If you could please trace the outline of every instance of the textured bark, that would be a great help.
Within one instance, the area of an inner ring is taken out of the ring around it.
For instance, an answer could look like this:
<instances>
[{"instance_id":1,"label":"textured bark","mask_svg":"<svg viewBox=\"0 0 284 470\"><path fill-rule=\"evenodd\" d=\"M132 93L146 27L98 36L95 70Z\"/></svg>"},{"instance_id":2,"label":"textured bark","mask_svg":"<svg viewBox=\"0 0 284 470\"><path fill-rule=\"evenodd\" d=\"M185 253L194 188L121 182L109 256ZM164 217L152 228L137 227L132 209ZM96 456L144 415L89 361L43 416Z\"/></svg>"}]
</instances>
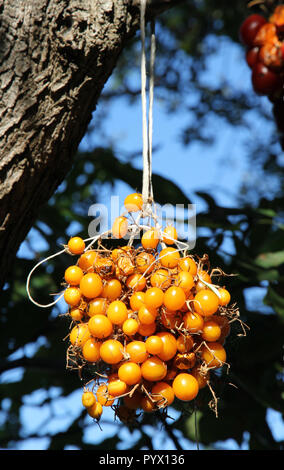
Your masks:
<instances>
[{"instance_id":1,"label":"textured bark","mask_svg":"<svg viewBox=\"0 0 284 470\"><path fill-rule=\"evenodd\" d=\"M139 26L139 0L4 0L0 1L0 276L0 286L4 281L10 264L21 242L27 234L39 212L41 205L47 201L64 178L71 166L73 156L85 132L101 92L116 63L120 53L126 43L135 33ZM176 0L148 1L147 16L151 16L180 2Z\"/></svg>"}]
</instances>

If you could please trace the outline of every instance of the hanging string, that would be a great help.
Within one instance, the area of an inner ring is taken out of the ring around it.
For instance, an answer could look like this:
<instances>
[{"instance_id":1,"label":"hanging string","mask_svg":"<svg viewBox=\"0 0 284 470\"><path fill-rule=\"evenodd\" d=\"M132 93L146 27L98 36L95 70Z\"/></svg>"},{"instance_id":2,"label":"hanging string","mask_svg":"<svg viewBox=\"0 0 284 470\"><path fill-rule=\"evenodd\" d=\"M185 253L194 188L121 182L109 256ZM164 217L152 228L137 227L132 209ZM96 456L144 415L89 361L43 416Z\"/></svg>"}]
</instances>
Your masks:
<instances>
[{"instance_id":1,"label":"hanging string","mask_svg":"<svg viewBox=\"0 0 284 470\"><path fill-rule=\"evenodd\" d=\"M155 51L155 32L154 21L151 22L151 46L150 59L149 82L149 111L148 124L147 121L147 109L146 86L147 82L146 65L145 38L145 16L147 0L141 0L140 5L140 19L141 41L141 91L142 113L142 125L143 147L143 170L142 193L143 201L146 206L153 199L152 176L152 140L153 118L153 108L154 86L154 73Z\"/></svg>"}]
</instances>

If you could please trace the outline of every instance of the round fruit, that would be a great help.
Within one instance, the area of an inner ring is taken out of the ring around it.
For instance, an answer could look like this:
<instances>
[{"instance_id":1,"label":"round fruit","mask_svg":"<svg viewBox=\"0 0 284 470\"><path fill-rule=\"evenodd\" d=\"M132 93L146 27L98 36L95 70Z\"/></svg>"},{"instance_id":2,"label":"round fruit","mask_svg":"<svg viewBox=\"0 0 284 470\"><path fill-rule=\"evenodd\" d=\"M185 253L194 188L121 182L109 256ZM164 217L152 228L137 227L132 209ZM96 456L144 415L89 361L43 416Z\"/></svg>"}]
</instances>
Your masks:
<instances>
[{"instance_id":1,"label":"round fruit","mask_svg":"<svg viewBox=\"0 0 284 470\"><path fill-rule=\"evenodd\" d=\"M72 237L68 242L68 248L71 253L76 255L81 254L84 252L85 247L85 243L81 237Z\"/></svg>"},{"instance_id":2,"label":"round fruit","mask_svg":"<svg viewBox=\"0 0 284 470\"><path fill-rule=\"evenodd\" d=\"M180 259L180 255L176 248L168 247L163 249L162 249L159 256L159 260L162 266L165 267L169 268L173 268L177 266Z\"/></svg>"},{"instance_id":3,"label":"round fruit","mask_svg":"<svg viewBox=\"0 0 284 470\"><path fill-rule=\"evenodd\" d=\"M98 274L94 273L86 273L82 278L80 282L80 290L83 296L84 296L89 299L91 299L97 297L101 294L103 287L102 281L100 276Z\"/></svg>"},{"instance_id":4,"label":"round fruit","mask_svg":"<svg viewBox=\"0 0 284 470\"><path fill-rule=\"evenodd\" d=\"M156 287L152 287L152 288L147 289L145 293L145 305L149 308L156 308L160 307L163 303L164 298L164 294L162 290L160 288Z\"/></svg>"},{"instance_id":5,"label":"round fruit","mask_svg":"<svg viewBox=\"0 0 284 470\"><path fill-rule=\"evenodd\" d=\"M126 217L120 216L115 219L112 226L112 233L113 237L119 239L124 238L128 231L128 221Z\"/></svg>"},{"instance_id":6,"label":"round fruit","mask_svg":"<svg viewBox=\"0 0 284 470\"><path fill-rule=\"evenodd\" d=\"M100 351L101 343L97 341L93 338L89 338L84 344L82 349L82 353L85 360L89 362L97 362L100 358Z\"/></svg>"},{"instance_id":7,"label":"round fruit","mask_svg":"<svg viewBox=\"0 0 284 470\"><path fill-rule=\"evenodd\" d=\"M100 314L92 316L88 322L89 330L91 334L92 335L97 338L102 339L107 337L111 334L113 330L113 326L111 321L105 315L101 315Z\"/></svg>"},{"instance_id":8,"label":"round fruit","mask_svg":"<svg viewBox=\"0 0 284 470\"><path fill-rule=\"evenodd\" d=\"M179 399L183 401L189 401L194 399L197 395L199 390L198 383L197 379L193 375L186 373L180 373L175 377L173 381L172 386L175 396Z\"/></svg>"},{"instance_id":9,"label":"round fruit","mask_svg":"<svg viewBox=\"0 0 284 470\"><path fill-rule=\"evenodd\" d=\"M141 243L144 249L156 249L157 246L159 242L159 235L157 230L155 229L150 229L144 233L141 239Z\"/></svg>"},{"instance_id":10,"label":"round fruit","mask_svg":"<svg viewBox=\"0 0 284 470\"><path fill-rule=\"evenodd\" d=\"M127 287L132 289L135 291L140 291L144 289L146 285L146 278L141 274L135 273L127 277L126 283Z\"/></svg>"},{"instance_id":11,"label":"round fruit","mask_svg":"<svg viewBox=\"0 0 284 470\"><path fill-rule=\"evenodd\" d=\"M240 39L246 46L251 46L253 43L256 34L262 25L263 25L268 22L267 21L264 17L258 14L252 14L244 20L241 26L239 31Z\"/></svg>"},{"instance_id":12,"label":"round fruit","mask_svg":"<svg viewBox=\"0 0 284 470\"><path fill-rule=\"evenodd\" d=\"M150 325L155 322L158 313L157 310L154 308L150 308L145 305L142 305L139 310L138 313L138 318L141 324L148 325Z\"/></svg>"},{"instance_id":13,"label":"round fruit","mask_svg":"<svg viewBox=\"0 0 284 470\"><path fill-rule=\"evenodd\" d=\"M252 73L252 81L253 87L255 92L262 95L268 95L272 93L278 89L280 85L279 75L271 70L270 70L262 63L258 62L253 68Z\"/></svg>"},{"instance_id":14,"label":"round fruit","mask_svg":"<svg viewBox=\"0 0 284 470\"><path fill-rule=\"evenodd\" d=\"M126 197L124 201L124 205L127 211L130 212L136 212L140 210L142 210L143 204L143 199L141 194L137 193L132 193Z\"/></svg>"},{"instance_id":15,"label":"round fruit","mask_svg":"<svg viewBox=\"0 0 284 470\"><path fill-rule=\"evenodd\" d=\"M161 332L157 333L157 335L162 340L163 344L163 348L162 350L157 356L164 361L168 361L173 358L177 351L177 343L176 339L174 335L168 332Z\"/></svg>"},{"instance_id":16,"label":"round fruit","mask_svg":"<svg viewBox=\"0 0 284 470\"><path fill-rule=\"evenodd\" d=\"M226 352L224 348L220 343L216 342L212 342L210 343L202 346L201 351L201 356L202 358L208 366L213 368L217 368L221 367L226 360Z\"/></svg>"},{"instance_id":17,"label":"round fruit","mask_svg":"<svg viewBox=\"0 0 284 470\"><path fill-rule=\"evenodd\" d=\"M134 385L140 382L142 376L140 367L137 363L129 361L124 363L119 367L118 371L118 375L119 379L126 383L128 385Z\"/></svg>"},{"instance_id":18,"label":"round fruit","mask_svg":"<svg viewBox=\"0 0 284 470\"><path fill-rule=\"evenodd\" d=\"M183 257L185 258L181 258L178 263L178 268L183 271L189 272L193 277L195 277L197 273L197 266L194 260L190 257Z\"/></svg>"},{"instance_id":19,"label":"round fruit","mask_svg":"<svg viewBox=\"0 0 284 470\"><path fill-rule=\"evenodd\" d=\"M82 405L87 408L93 406L96 402L96 398L92 391L87 391L83 393L82 398Z\"/></svg>"},{"instance_id":20,"label":"round fruit","mask_svg":"<svg viewBox=\"0 0 284 470\"><path fill-rule=\"evenodd\" d=\"M220 295L219 302L219 303L221 306L225 306L228 305L231 299L231 295L230 295L229 291L228 291L224 288L220 288L218 291Z\"/></svg>"},{"instance_id":21,"label":"round fruit","mask_svg":"<svg viewBox=\"0 0 284 470\"><path fill-rule=\"evenodd\" d=\"M166 269L159 269L153 273L150 278L151 286L156 287L163 289L170 287L171 283L171 277L169 273Z\"/></svg>"},{"instance_id":22,"label":"round fruit","mask_svg":"<svg viewBox=\"0 0 284 470\"><path fill-rule=\"evenodd\" d=\"M93 418L97 420L99 420L103 412L103 408L101 404L102 403L100 403L96 401L91 407L87 408L87 413Z\"/></svg>"},{"instance_id":23,"label":"round fruit","mask_svg":"<svg viewBox=\"0 0 284 470\"><path fill-rule=\"evenodd\" d=\"M97 257L97 255L96 251L87 251L81 255L78 261L78 265L83 271L87 271L89 272L93 270L93 264L95 261Z\"/></svg>"},{"instance_id":24,"label":"round fruit","mask_svg":"<svg viewBox=\"0 0 284 470\"><path fill-rule=\"evenodd\" d=\"M206 321L205 321L202 334L202 338L206 341L213 342L217 341L220 338L221 334L221 328L218 324L218 323L213 320L208 320Z\"/></svg>"},{"instance_id":25,"label":"round fruit","mask_svg":"<svg viewBox=\"0 0 284 470\"><path fill-rule=\"evenodd\" d=\"M130 298L130 306L133 311L138 311L141 306L145 303L145 293L140 291L137 291L132 294Z\"/></svg>"},{"instance_id":26,"label":"round fruit","mask_svg":"<svg viewBox=\"0 0 284 470\"><path fill-rule=\"evenodd\" d=\"M136 334L138 330L139 326L139 323L133 318L128 318L128 319L124 321L122 325L122 329L125 335L130 336L132 336Z\"/></svg>"},{"instance_id":27,"label":"round fruit","mask_svg":"<svg viewBox=\"0 0 284 470\"><path fill-rule=\"evenodd\" d=\"M204 324L204 320L202 316L196 312L194 312L188 311L183 317L184 326L186 330L191 333L195 333L200 332L203 328Z\"/></svg>"},{"instance_id":28,"label":"round fruit","mask_svg":"<svg viewBox=\"0 0 284 470\"><path fill-rule=\"evenodd\" d=\"M79 288L75 287L69 287L65 289L64 294L64 299L66 303L72 307L78 306L80 302L81 298L81 292Z\"/></svg>"},{"instance_id":29,"label":"round fruit","mask_svg":"<svg viewBox=\"0 0 284 470\"><path fill-rule=\"evenodd\" d=\"M107 316L111 323L117 325L121 325L128 317L128 311L126 306L125 303L119 300L118 300L111 302L108 308L107 309Z\"/></svg>"},{"instance_id":30,"label":"round fruit","mask_svg":"<svg viewBox=\"0 0 284 470\"><path fill-rule=\"evenodd\" d=\"M163 342L161 338L159 336L155 335L152 335L148 337L145 342L146 349L148 353L153 355L157 355L163 351Z\"/></svg>"},{"instance_id":31,"label":"round fruit","mask_svg":"<svg viewBox=\"0 0 284 470\"><path fill-rule=\"evenodd\" d=\"M114 403L115 399L115 397L111 396L108 391L108 388L106 384L101 384L98 388L96 393L97 401L103 406L110 406Z\"/></svg>"},{"instance_id":32,"label":"round fruit","mask_svg":"<svg viewBox=\"0 0 284 470\"><path fill-rule=\"evenodd\" d=\"M167 309L172 311L179 310L184 304L186 300L186 296L183 289L181 287L175 286L170 286L166 291L164 295L164 304Z\"/></svg>"},{"instance_id":33,"label":"round fruit","mask_svg":"<svg viewBox=\"0 0 284 470\"><path fill-rule=\"evenodd\" d=\"M218 297L212 290L208 289L203 289L198 292L197 293L194 298L194 308L196 312L203 316L210 316L214 314L218 309L219 305L219 299Z\"/></svg>"},{"instance_id":34,"label":"round fruit","mask_svg":"<svg viewBox=\"0 0 284 470\"><path fill-rule=\"evenodd\" d=\"M150 381L158 381L163 380L167 373L167 367L166 363L156 356L152 356L142 363L141 368L141 372L144 379Z\"/></svg>"},{"instance_id":35,"label":"round fruit","mask_svg":"<svg viewBox=\"0 0 284 470\"><path fill-rule=\"evenodd\" d=\"M113 397L117 397L121 395L122 395L127 392L129 388L127 384L123 381L118 378L118 376L115 377L117 378L110 379L108 385L108 390L111 396L112 395Z\"/></svg>"},{"instance_id":36,"label":"round fruit","mask_svg":"<svg viewBox=\"0 0 284 470\"><path fill-rule=\"evenodd\" d=\"M70 339L71 344L80 347L82 347L91 336L88 326L88 323L81 323L75 326L74 326L70 333L69 339Z\"/></svg>"},{"instance_id":37,"label":"round fruit","mask_svg":"<svg viewBox=\"0 0 284 470\"><path fill-rule=\"evenodd\" d=\"M122 290L122 286L121 282L117 279L113 278L106 281L102 291L102 297L104 297L112 301L113 300L117 299L121 294Z\"/></svg>"},{"instance_id":38,"label":"round fruit","mask_svg":"<svg viewBox=\"0 0 284 470\"><path fill-rule=\"evenodd\" d=\"M93 316L98 314L105 315L106 313L107 308L108 304L106 299L104 298L99 297L92 300L88 303L88 311L87 309L88 316L92 317Z\"/></svg>"},{"instance_id":39,"label":"round fruit","mask_svg":"<svg viewBox=\"0 0 284 470\"><path fill-rule=\"evenodd\" d=\"M259 48L258 46L254 46L250 48L249 48L246 53L246 61L250 68L253 68L256 64L258 62Z\"/></svg>"},{"instance_id":40,"label":"round fruit","mask_svg":"<svg viewBox=\"0 0 284 470\"><path fill-rule=\"evenodd\" d=\"M136 266L138 272L143 273L147 271L147 273L152 271L154 269L155 257L150 253L146 252L142 252L137 255L135 260Z\"/></svg>"},{"instance_id":41,"label":"round fruit","mask_svg":"<svg viewBox=\"0 0 284 470\"><path fill-rule=\"evenodd\" d=\"M118 341L114 339L109 339L101 344L100 351L100 356L102 360L108 364L116 364L120 362L123 358L123 345Z\"/></svg>"},{"instance_id":42,"label":"round fruit","mask_svg":"<svg viewBox=\"0 0 284 470\"><path fill-rule=\"evenodd\" d=\"M168 245L173 245L178 238L176 227L168 225L163 231L163 236L162 238L163 242L167 244Z\"/></svg>"},{"instance_id":43,"label":"round fruit","mask_svg":"<svg viewBox=\"0 0 284 470\"><path fill-rule=\"evenodd\" d=\"M82 278L84 274L81 268L75 265L68 267L65 271L64 277L67 284L68 284L71 286L75 286L79 285Z\"/></svg>"},{"instance_id":44,"label":"round fruit","mask_svg":"<svg viewBox=\"0 0 284 470\"><path fill-rule=\"evenodd\" d=\"M174 400L175 396L173 388L168 384L168 383L160 381L162 382L157 382L153 387L151 391L152 398L157 402L163 404L165 405L163 406L168 406L172 404Z\"/></svg>"},{"instance_id":45,"label":"round fruit","mask_svg":"<svg viewBox=\"0 0 284 470\"><path fill-rule=\"evenodd\" d=\"M187 297L194 285L194 279L191 273L190 273L186 271L180 271L175 277L175 285L181 287L184 291L186 295Z\"/></svg>"},{"instance_id":46,"label":"round fruit","mask_svg":"<svg viewBox=\"0 0 284 470\"><path fill-rule=\"evenodd\" d=\"M148 357L148 353L147 351L145 342L141 341L132 341L127 344L126 348L126 352L129 356L129 359L131 362L140 363L144 362Z\"/></svg>"}]
</instances>

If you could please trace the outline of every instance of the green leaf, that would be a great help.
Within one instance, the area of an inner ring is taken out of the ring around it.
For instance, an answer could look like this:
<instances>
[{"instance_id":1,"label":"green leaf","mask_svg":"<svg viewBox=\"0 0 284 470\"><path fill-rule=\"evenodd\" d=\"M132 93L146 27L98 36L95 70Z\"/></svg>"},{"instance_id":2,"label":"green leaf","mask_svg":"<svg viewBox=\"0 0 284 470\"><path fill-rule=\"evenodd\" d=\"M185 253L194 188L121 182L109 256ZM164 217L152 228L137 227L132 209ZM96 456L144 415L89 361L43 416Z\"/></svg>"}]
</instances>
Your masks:
<instances>
[{"instance_id":1,"label":"green leaf","mask_svg":"<svg viewBox=\"0 0 284 470\"><path fill-rule=\"evenodd\" d=\"M256 259L256 264L264 268L276 267L284 263L284 251L276 251L278 252L261 253Z\"/></svg>"}]
</instances>

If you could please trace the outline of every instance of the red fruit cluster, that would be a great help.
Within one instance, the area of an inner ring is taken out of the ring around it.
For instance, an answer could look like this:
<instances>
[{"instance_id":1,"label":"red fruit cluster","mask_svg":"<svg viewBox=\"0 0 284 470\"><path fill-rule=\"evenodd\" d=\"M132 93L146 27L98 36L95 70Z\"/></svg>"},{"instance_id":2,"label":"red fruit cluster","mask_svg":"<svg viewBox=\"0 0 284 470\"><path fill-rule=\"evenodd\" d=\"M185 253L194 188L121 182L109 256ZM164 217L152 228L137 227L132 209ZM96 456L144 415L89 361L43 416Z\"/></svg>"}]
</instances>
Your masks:
<instances>
[{"instance_id":1,"label":"red fruit cluster","mask_svg":"<svg viewBox=\"0 0 284 470\"><path fill-rule=\"evenodd\" d=\"M283 87L284 77L284 44L283 40L284 22L284 5L280 5L275 8L273 13L268 20L260 14L251 14L242 24L239 31L240 39L247 49L246 54L246 59L247 63L252 70L252 83L254 90L257 94L270 96L272 98L280 94Z\"/></svg>"}]
</instances>

